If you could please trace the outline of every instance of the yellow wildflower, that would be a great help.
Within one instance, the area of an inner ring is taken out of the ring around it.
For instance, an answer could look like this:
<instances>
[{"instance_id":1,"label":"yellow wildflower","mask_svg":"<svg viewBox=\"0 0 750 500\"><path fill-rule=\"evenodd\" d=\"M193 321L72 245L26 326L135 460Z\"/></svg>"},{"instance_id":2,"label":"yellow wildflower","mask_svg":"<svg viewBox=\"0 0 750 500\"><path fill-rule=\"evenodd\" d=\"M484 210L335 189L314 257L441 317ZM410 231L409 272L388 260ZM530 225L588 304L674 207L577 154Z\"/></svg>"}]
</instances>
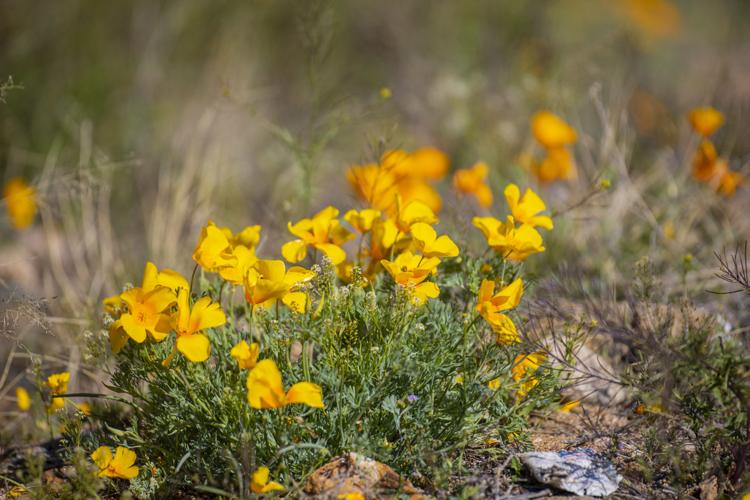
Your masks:
<instances>
[{"instance_id":1,"label":"yellow wildflower","mask_svg":"<svg viewBox=\"0 0 750 500\"><path fill-rule=\"evenodd\" d=\"M36 190L19 177L14 177L5 186L3 195L5 200L7 212L12 224L16 229L21 230L26 228L32 224L37 211Z\"/></svg>"},{"instance_id":2,"label":"yellow wildflower","mask_svg":"<svg viewBox=\"0 0 750 500\"><path fill-rule=\"evenodd\" d=\"M279 408L291 404L299 403L316 408L324 408L322 397L322 390L319 385L308 382L301 382L294 384L286 393L284 389L281 374L275 362L270 359L264 359L256 364L247 378L247 396L250 407L258 409L264 409Z\"/></svg>"},{"instance_id":3,"label":"yellow wildflower","mask_svg":"<svg viewBox=\"0 0 750 500\"><path fill-rule=\"evenodd\" d=\"M703 137L708 137L717 131L724 123L724 116L721 112L710 106L708 106L692 109L687 117L692 127L697 133Z\"/></svg>"},{"instance_id":4,"label":"yellow wildflower","mask_svg":"<svg viewBox=\"0 0 750 500\"><path fill-rule=\"evenodd\" d=\"M46 383L48 389L51 396L59 395L67 393L68 383L70 379L70 372L62 372L48 376ZM51 397L47 412L53 412L64 408L65 404L65 398L59 397Z\"/></svg>"},{"instance_id":5,"label":"yellow wildflower","mask_svg":"<svg viewBox=\"0 0 750 500\"><path fill-rule=\"evenodd\" d=\"M270 472L267 467L261 466L252 474L251 483L251 490L257 494L262 494L274 491L283 491L284 487L277 482L269 481Z\"/></svg>"},{"instance_id":6,"label":"yellow wildflower","mask_svg":"<svg viewBox=\"0 0 750 500\"><path fill-rule=\"evenodd\" d=\"M245 340L242 340L231 349L230 354L237 362L241 369L251 369L255 367L259 353L259 344L257 343L248 344Z\"/></svg>"},{"instance_id":7,"label":"yellow wildflower","mask_svg":"<svg viewBox=\"0 0 750 500\"><path fill-rule=\"evenodd\" d=\"M337 498L347 500L364 500L367 498L360 492L351 492L347 493L342 493L337 496Z\"/></svg>"},{"instance_id":8,"label":"yellow wildflower","mask_svg":"<svg viewBox=\"0 0 750 500\"><path fill-rule=\"evenodd\" d=\"M446 235L442 235L438 237L436 232L430 225L420 222L411 226L411 233L413 241L413 246L426 257L456 257L459 253L459 247Z\"/></svg>"},{"instance_id":9,"label":"yellow wildflower","mask_svg":"<svg viewBox=\"0 0 750 500\"><path fill-rule=\"evenodd\" d=\"M83 414L83 415L90 416L91 414L92 409L90 404L86 402L82 402L77 404L76 405L77 410Z\"/></svg>"},{"instance_id":10,"label":"yellow wildflower","mask_svg":"<svg viewBox=\"0 0 750 500\"><path fill-rule=\"evenodd\" d=\"M160 272L153 263L147 262L144 271L141 287L128 290L117 296L104 299L105 310L113 316L120 316L111 326L109 332L110 345L114 353L118 353L131 337L139 344L144 341L148 332L156 341L160 341L167 337L169 329L169 315L167 310L176 300L176 294L179 289L187 290L189 286L187 280L178 273L169 269L165 269Z\"/></svg>"},{"instance_id":11,"label":"yellow wildflower","mask_svg":"<svg viewBox=\"0 0 750 500\"><path fill-rule=\"evenodd\" d=\"M533 227L541 227L548 230L553 228L553 223L551 217L544 215L537 215L546 210L546 206L542 199L531 189L527 188L522 198L520 194L520 190L517 185L511 183L507 185L504 191L504 195L515 220L522 224L527 224Z\"/></svg>"},{"instance_id":12,"label":"yellow wildflower","mask_svg":"<svg viewBox=\"0 0 750 500\"><path fill-rule=\"evenodd\" d=\"M411 226L417 223L434 224L439 221L433 210L427 205L419 201L403 202L402 198L397 196L397 207L395 221L396 226L400 232L407 234L410 232Z\"/></svg>"},{"instance_id":13,"label":"yellow wildflower","mask_svg":"<svg viewBox=\"0 0 750 500\"><path fill-rule=\"evenodd\" d=\"M489 323L496 335L497 344L511 344L520 340L514 324L510 318L502 312L517 307L523 294L523 281L518 278L495 294L495 282L491 280L483 280L481 284L476 309L485 320Z\"/></svg>"},{"instance_id":14,"label":"yellow wildflower","mask_svg":"<svg viewBox=\"0 0 750 500\"><path fill-rule=\"evenodd\" d=\"M247 247L243 245L237 245L232 247L232 254L235 258L235 264L219 269L220 276L226 281L234 285L242 285L246 276L258 261L254 248Z\"/></svg>"},{"instance_id":15,"label":"yellow wildflower","mask_svg":"<svg viewBox=\"0 0 750 500\"><path fill-rule=\"evenodd\" d=\"M540 111L533 116L531 126L532 132L537 141L545 148L549 149L558 148L575 143L577 139L577 135L575 130L558 116L548 111Z\"/></svg>"},{"instance_id":16,"label":"yellow wildflower","mask_svg":"<svg viewBox=\"0 0 750 500\"><path fill-rule=\"evenodd\" d=\"M442 201L438 193L426 181L442 179L447 173L449 161L445 153L434 148L426 147L410 153L402 150L387 151L378 163L350 166L347 171L347 179L359 197L368 203L371 208L387 211L392 217L397 194L407 203L411 201L419 201L427 205L434 211L439 211L442 205Z\"/></svg>"},{"instance_id":17,"label":"yellow wildflower","mask_svg":"<svg viewBox=\"0 0 750 500\"><path fill-rule=\"evenodd\" d=\"M375 223L381 216L381 211L373 209L364 209L359 211L355 210L350 210L344 215L344 219L357 231L362 234L367 233L371 231Z\"/></svg>"},{"instance_id":18,"label":"yellow wildflower","mask_svg":"<svg viewBox=\"0 0 750 500\"><path fill-rule=\"evenodd\" d=\"M31 399L28 391L22 387L17 387L15 391L17 407L22 411L28 411L31 406Z\"/></svg>"},{"instance_id":19,"label":"yellow wildflower","mask_svg":"<svg viewBox=\"0 0 750 500\"><path fill-rule=\"evenodd\" d=\"M435 283L424 281L436 268L439 264L439 259L435 257L425 257L416 255L409 251L405 251L397 256L393 261L385 260L380 261L383 266L393 278L397 285L404 287L411 296L414 303L418 305L423 304L429 298L435 298L439 296L439 289Z\"/></svg>"},{"instance_id":20,"label":"yellow wildflower","mask_svg":"<svg viewBox=\"0 0 750 500\"><path fill-rule=\"evenodd\" d=\"M580 406L580 400L572 400L574 401L569 401L564 403L561 405L559 410L564 413L568 413L570 412L577 407Z\"/></svg>"},{"instance_id":21,"label":"yellow wildflower","mask_svg":"<svg viewBox=\"0 0 750 500\"><path fill-rule=\"evenodd\" d=\"M487 387L491 390L495 391L499 389L501 386L501 380L500 378L496 378L491 380L487 383Z\"/></svg>"},{"instance_id":22,"label":"yellow wildflower","mask_svg":"<svg viewBox=\"0 0 750 500\"><path fill-rule=\"evenodd\" d=\"M349 183L352 187L358 197L368 203L373 209L382 210L389 210L393 208L398 190L398 179L393 173L383 169L379 164L371 163L373 164L351 166L347 169L346 176Z\"/></svg>"},{"instance_id":23,"label":"yellow wildflower","mask_svg":"<svg viewBox=\"0 0 750 500\"><path fill-rule=\"evenodd\" d=\"M462 193L471 194L475 196L479 205L486 208L491 206L493 202L493 194L487 182L487 178L489 173L489 167L483 162L479 162L470 168L457 170L454 175L453 180L453 184L456 190Z\"/></svg>"},{"instance_id":24,"label":"yellow wildflower","mask_svg":"<svg viewBox=\"0 0 750 500\"><path fill-rule=\"evenodd\" d=\"M546 354L542 352L537 352L528 354L519 354L515 359L511 371L514 380L520 383L519 387L516 392L516 396L519 400L526 396L531 389L537 385L539 381L533 375L546 359Z\"/></svg>"},{"instance_id":25,"label":"yellow wildflower","mask_svg":"<svg viewBox=\"0 0 750 500\"><path fill-rule=\"evenodd\" d=\"M330 206L317 213L312 219L303 219L295 224L289 223L288 228L290 232L299 238L283 245L281 251L285 259L293 263L299 262L306 257L308 248L312 247L320 250L328 256L334 265L338 265L346 259L346 253L340 246L354 236L340 224L338 218L339 210Z\"/></svg>"},{"instance_id":26,"label":"yellow wildflower","mask_svg":"<svg viewBox=\"0 0 750 500\"><path fill-rule=\"evenodd\" d=\"M193 253L193 260L205 270L209 272L218 272L223 268L236 266L237 262L230 240L231 232L229 238L226 232L221 228L216 226L214 222L209 220L207 224L202 230L198 243Z\"/></svg>"},{"instance_id":27,"label":"yellow wildflower","mask_svg":"<svg viewBox=\"0 0 750 500\"><path fill-rule=\"evenodd\" d=\"M202 362L209 358L210 350L210 342L207 336L200 331L220 326L226 323L226 317L219 304L211 301L210 297L203 297L196 301L191 310L189 302L189 292L185 289L181 289L177 300L178 310L172 325L177 334L176 349L192 362Z\"/></svg>"},{"instance_id":28,"label":"yellow wildflower","mask_svg":"<svg viewBox=\"0 0 750 500\"><path fill-rule=\"evenodd\" d=\"M718 192L728 197L733 196L737 188L744 183L745 178L743 174L739 172L731 171L727 169L721 176L719 179L719 183L717 187Z\"/></svg>"},{"instance_id":29,"label":"yellow wildflower","mask_svg":"<svg viewBox=\"0 0 750 500\"><path fill-rule=\"evenodd\" d=\"M532 173L538 181L545 184L559 180L569 180L577 178L577 170L571 152L565 147L547 149L545 158L541 162L537 162L532 160L529 166Z\"/></svg>"},{"instance_id":30,"label":"yellow wildflower","mask_svg":"<svg viewBox=\"0 0 750 500\"><path fill-rule=\"evenodd\" d=\"M532 254L545 251L541 235L535 228L528 224L523 224L516 228L513 216L508 216L506 224L493 217L474 217L473 224L484 234L489 246L509 260L514 261L522 261Z\"/></svg>"},{"instance_id":31,"label":"yellow wildflower","mask_svg":"<svg viewBox=\"0 0 750 500\"><path fill-rule=\"evenodd\" d=\"M259 260L255 266L245 278L245 297L250 304L266 307L270 307L279 300L296 312L304 312L307 299L306 293L297 290L302 284L313 278L314 272L298 267L291 267L288 271L281 260Z\"/></svg>"},{"instance_id":32,"label":"yellow wildflower","mask_svg":"<svg viewBox=\"0 0 750 500\"><path fill-rule=\"evenodd\" d=\"M126 448L118 446L113 457L111 448L107 446L101 446L91 454L91 458L99 468L99 476L126 479L132 479L139 475L139 467L135 465L137 457L136 453Z\"/></svg>"}]
</instances>

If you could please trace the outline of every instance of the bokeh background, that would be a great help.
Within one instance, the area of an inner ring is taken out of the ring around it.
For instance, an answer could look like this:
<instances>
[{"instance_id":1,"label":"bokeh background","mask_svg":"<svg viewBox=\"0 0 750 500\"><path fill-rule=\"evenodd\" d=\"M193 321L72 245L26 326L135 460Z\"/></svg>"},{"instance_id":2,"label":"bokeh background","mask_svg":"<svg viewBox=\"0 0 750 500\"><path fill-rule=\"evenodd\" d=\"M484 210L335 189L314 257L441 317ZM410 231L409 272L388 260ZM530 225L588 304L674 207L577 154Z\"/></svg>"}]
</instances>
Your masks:
<instances>
[{"instance_id":1,"label":"bokeh background","mask_svg":"<svg viewBox=\"0 0 750 500\"><path fill-rule=\"evenodd\" d=\"M720 153L729 156L733 169L746 170L750 145L746 118L750 96L750 3L738 0L578 0L446 2L278 0L243 2L218 0L105 2L97 0L0 1L0 78L13 81L0 102L0 180L21 176L37 188L41 210L32 228L17 233L5 219L0 224L0 282L3 304L2 357L14 352L21 332L44 331L23 348L37 348L62 365L78 359L86 336L98 334L100 299L139 279L146 258L189 275L193 267L190 257L201 227L210 218L235 230L250 224L264 225L263 256L278 259L280 244L287 240L286 223L332 203L344 210L361 205L345 181L346 166L376 160L384 149L435 146L450 155L452 168L467 167L482 159L490 166L496 217L504 214L502 187L509 181L538 188L552 210L560 213L544 254L533 265L547 276L565 273L615 289L641 258L648 255L663 274L665 293L674 293L687 282L696 289L714 287L714 253L748 236L748 200L743 188L729 200L694 182L688 166L697 142L684 117L691 108L709 103L726 113L726 124L715 138ZM574 152L580 175L575 181L539 187L518 160L534 147L528 119L541 108L563 115L580 133ZM467 222L480 209L453 194L449 178L439 186L445 201L442 226L464 245L481 236ZM613 183L607 193L580 204L603 178ZM681 267L685 255L692 254L694 271L686 276ZM20 358L10 374L28 361Z\"/></svg>"}]
</instances>

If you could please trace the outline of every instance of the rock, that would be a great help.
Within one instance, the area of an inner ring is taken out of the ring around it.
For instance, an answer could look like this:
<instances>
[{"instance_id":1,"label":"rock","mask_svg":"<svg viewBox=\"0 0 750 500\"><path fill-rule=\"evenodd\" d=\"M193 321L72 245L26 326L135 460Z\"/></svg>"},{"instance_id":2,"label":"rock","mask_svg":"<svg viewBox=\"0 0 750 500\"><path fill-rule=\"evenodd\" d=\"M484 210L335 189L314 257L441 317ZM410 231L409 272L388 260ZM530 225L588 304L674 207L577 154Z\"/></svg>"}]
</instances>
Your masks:
<instances>
[{"instance_id":1,"label":"rock","mask_svg":"<svg viewBox=\"0 0 750 500\"><path fill-rule=\"evenodd\" d=\"M561 490L579 495L600 497L609 495L616 491L622 478L618 473L611 462L597 454L592 450L584 448L573 451L543 452L536 452L524 453L518 457L537 481Z\"/></svg>"},{"instance_id":2,"label":"rock","mask_svg":"<svg viewBox=\"0 0 750 500\"><path fill-rule=\"evenodd\" d=\"M340 495L360 494L367 498L373 497L384 498L384 495L407 494L414 499L422 498L421 491L414 487L410 481L404 479L390 467L367 457L354 453L350 453L335 459L313 472L309 478L304 488L305 494L334 498Z\"/></svg>"}]
</instances>

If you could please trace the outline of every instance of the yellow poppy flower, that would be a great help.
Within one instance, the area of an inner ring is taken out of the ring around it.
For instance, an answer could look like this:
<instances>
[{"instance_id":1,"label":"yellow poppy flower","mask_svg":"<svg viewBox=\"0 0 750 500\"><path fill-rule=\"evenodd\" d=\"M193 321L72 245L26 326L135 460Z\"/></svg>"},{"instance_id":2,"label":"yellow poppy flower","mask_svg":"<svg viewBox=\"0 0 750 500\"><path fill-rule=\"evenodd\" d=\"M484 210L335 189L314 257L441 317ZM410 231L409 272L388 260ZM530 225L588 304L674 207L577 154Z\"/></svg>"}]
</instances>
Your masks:
<instances>
[{"instance_id":1,"label":"yellow poppy flower","mask_svg":"<svg viewBox=\"0 0 750 500\"><path fill-rule=\"evenodd\" d=\"M531 189L527 188L522 198L520 194L520 190L517 185L511 183L507 185L504 191L504 195L515 220L522 224L527 224L533 227L541 227L548 230L553 228L553 224L552 219L547 215L537 215L546 210L546 206L542 199Z\"/></svg>"},{"instance_id":2,"label":"yellow poppy flower","mask_svg":"<svg viewBox=\"0 0 750 500\"><path fill-rule=\"evenodd\" d=\"M139 467L135 465L137 457L136 453L126 448L118 446L113 457L110 446L101 446L91 454L91 459L99 467L99 477L108 477L126 479L132 479L139 475Z\"/></svg>"},{"instance_id":3,"label":"yellow poppy flower","mask_svg":"<svg viewBox=\"0 0 750 500\"><path fill-rule=\"evenodd\" d=\"M700 135L704 137L708 137L714 133L721 127L724 122L724 116L721 112L709 106L692 109L687 117L693 129Z\"/></svg>"},{"instance_id":4,"label":"yellow poppy flower","mask_svg":"<svg viewBox=\"0 0 750 500\"><path fill-rule=\"evenodd\" d=\"M364 209L359 211L355 210L350 210L344 215L344 219L357 231L362 234L365 234L371 231L375 223L381 216L381 211L373 209Z\"/></svg>"},{"instance_id":5,"label":"yellow poppy flower","mask_svg":"<svg viewBox=\"0 0 750 500\"><path fill-rule=\"evenodd\" d=\"M487 383L487 387L491 390L495 391L499 389L501 386L501 380L500 378L496 378L491 380Z\"/></svg>"},{"instance_id":6,"label":"yellow poppy flower","mask_svg":"<svg viewBox=\"0 0 750 500\"><path fill-rule=\"evenodd\" d=\"M714 145L710 140L703 140L696 151L693 160L693 165L692 174L698 181L705 182L710 182L714 179L719 177L726 168L726 161L719 158Z\"/></svg>"},{"instance_id":7,"label":"yellow poppy flower","mask_svg":"<svg viewBox=\"0 0 750 500\"><path fill-rule=\"evenodd\" d=\"M558 116L548 111L539 111L532 118L531 129L535 138L543 147L548 149L557 148L575 143L577 139L577 135L575 130Z\"/></svg>"},{"instance_id":8,"label":"yellow poppy flower","mask_svg":"<svg viewBox=\"0 0 750 500\"><path fill-rule=\"evenodd\" d=\"M438 149L433 147L422 147L410 153L400 150L392 150L385 153L382 160L383 167L402 178L407 178L407 177L420 179L439 180L445 177L449 168L450 161L447 155Z\"/></svg>"},{"instance_id":9,"label":"yellow poppy flower","mask_svg":"<svg viewBox=\"0 0 750 500\"><path fill-rule=\"evenodd\" d=\"M267 467L261 466L252 474L251 483L251 490L257 494L262 494L274 491L283 491L284 487L280 484L273 481L269 481L270 472Z\"/></svg>"},{"instance_id":10,"label":"yellow poppy flower","mask_svg":"<svg viewBox=\"0 0 750 500\"><path fill-rule=\"evenodd\" d=\"M561 405L559 410L564 413L569 413L574 409L579 406L580 406L580 400L576 400L572 401L566 402Z\"/></svg>"},{"instance_id":11,"label":"yellow poppy flower","mask_svg":"<svg viewBox=\"0 0 750 500\"><path fill-rule=\"evenodd\" d=\"M251 226L248 226L235 235L230 240L230 244L233 246L243 246L249 249L255 249L260 242L262 229L260 225L255 225Z\"/></svg>"},{"instance_id":12,"label":"yellow poppy flower","mask_svg":"<svg viewBox=\"0 0 750 500\"><path fill-rule=\"evenodd\" d=\"M456 257L459 253L459 249L449 236L445 235L438 237L436 232L430 225L420 222L411 226L411 233L413 241L413 246L426 257Z\"/></svg>"},{"instance_id":13,"label":"yellow poppy flower","mask_svg":"<svg viewBox=\"0 0 750 500\"><path fill-rule=\"evenodd\" d=\"M491 280L483 280L481 284L476 309L485 320L489 323L496 335L497 344L509 344L521 341L514 324L510 318L501 312L517 307L523 293L523 281L518 278L495 294L495 282Z\"/></svg>"},{"instance_id":14,"label":"yellow poppy flower","mask_svg":"<svg viewBox=\"0 0 750 500\"><path fill-rule=\"evenodd\" d=\"M70 379L70 372L60 372L62 373L53 374L47 377L46 385L51 395L58 395L65 394L68 389L68 383ZM52 412L64 408L65 404L65 398L59 397L52 397L48 407L48 412Z\"/></svg>"},{"instance_id":15,"label":"yellow poppy flower","mask_svg":"<svg viewBox=\"0 0 750 500\"><path fill-rule=\"evenodd\" d=\"M430 185L420 178L414 178L408 177L399 181L398 186L398 196L400 196L404 203L415 202L419 202L429 207L434 212L439 212L442 208L442 199L438 192Z\"/></svg>"},{"instance_id":16,"label":"yellow poppy flower","mask_svg":"<svg viewBox=\"0 0 750 500\"><path fill-rule=\"evenodd\" d=\"M181 289L188 289L189 285L186 279L178 273L169 269L164 269L161 273L153 263L147 262L144 271L141 287L129 290L117 296L106 298L104 302L105 309L110 315L120 318L110 326L109 333L110 344L113 352L118 353L131 337L139 343L145 341L145 332L150 333L155 340L160 341L167 337L169 326L169 315L166 310L176 301L176 292Z\"/></svg>"},{"instance_id":17,"label":"yellow poppy flower","mask_svg":"<svg viewBox=\"0 0 750 500\"><path fill-rule=\"evenodd\" d=\"M256 364L247 377L247 396L250 407L258 409L266 409L279 408L291 404L299 403L316 408L324 408L322 397L322 390L319 385L308 382L300 382L294 385L285 393L280 372L272 359L264 359Z\"/></svg>"},{"instance_id":18,"label":"yellow poppy flower","mask_svg":"<svg viewBox=\"0 0 750 500\"><path fill-rule=\"evenodd\" d=\"M231 267L237 264L236 258L233 253L233 249L230 241L231 235L228 237L226 231L219 227L217 227L213 221L209 220L207 224L202 230L198 243L193 253L193 260L208 272L219 272L222 268Z\"/></svg>"},{"instance_id":19,"label":"yellow poppy flower","mask_svg":"<svg viewBox=\"0 0 750 500\"><path fill-rule=\"evenodd\" d=\"M314 277L314 272L298 267L291 267L288 271L281 260L259 260L255 266L245 278L245 297L250 304L266 307L270 307L279 300L296 312L304 312L307 298L306 294L298 290L300 286Z\"/></svg>"},{"instance_id":20,"label":"yellow poppy flower","mask_svg":"<svg viewBox=\"0 0 750 500\"><path fill-rule=\"evenodd\" d=\"M574 160L572 155L568 149L564 147L553 148L548 149L544 158L541 162L531 161L530 165L530 169L532 173L540 183L548 183L560 180L569 180L577 178L577 172Z\"/></svg>"},{"instance_id":21,"label":"yellow poppy flower","mask_svg":"<svg viewBox=\"0 0 750 500\"><path fill-rule=\"evenodd\" d=\"M428 147L419 149L411 153L401 150L386 151L378 164L374 163L349 167L346 174L347 179L357 195L369 204L371 208L388 212L389 215L394 216L395 202L397 194L406 202L419 201L428 206L434 211L439 211L442 205L442 198L426 181L442 179L447 173L449 162L447 155L435 148Z\"/></svg>"},{"instance_id":22,"label":"yellow poppy flower","mask_svg":"<svg viewBox=\"0 0 750 500\"><path fill-rule=\"evenodd\" d=\"M232 246L232 254L236 260L233 265L220 268L219 273L224 280L234 285L243 285L245 277L251 270L258 260L254 248L241 245Z\"/></svg>"},{"instance_id":23,"label":"yellow poppy flower","mask_svg":"<svg viewBox=\"0 0 750 500\"><path fill-rule=\"evenodd\" d=\"M542 238L538 231L530 225L524 223L516 229L514 220L512 216L508 216L506 224L493 217L474 217L473 224L484 234L489 246L509 260L519 262L525 260L528 256L545 251Z\"/></svg>"},{"instance_id":24,"label":"yellow poppy flower","mask_svg":"<svg viewBox=\"0 0 750 500\"><path fill-rule=\"evenodd\" d=\"M172 326L177 333L176 348L192 362L201 362L207 360L210 354L210 341L205 334L199 333L203 330L220 326L226 323L226 317L219 304L212 302L209 297L201 297L191 308L189 302L189 292L181 288L177 300L178 310Z\"/></svg>"},{"instance_id":25,"label":"yellow poppy flower","mask_svg":"<svg viewBox=\"0 0 750 500\"><path fill-rule=\"evenodd\" d=\"M546 359L546 354L542 352L537 352L528 354L519 354L515 359L511 371L513 378L516 382L521 382L516 392L516 396L519 400L526 396L531 389L537 385L539 381L533 375Z\"/></svg>"},{"instance_id":26,"label":"yellow poppy flower","mask_svg":"<svg viewBox=\"0 0 750 500\"><path fill-rule=\"evenodd\" d=\"M616 2L608 2L622 12L630 22L638 28L646 35L659 38L672 37L678 34L681 29L681 17L680 12L674 4L668 0L620 0Z\"/></svg>"},{"instance_id":27,"label":"yellow poppy flower","mask_svg":"<svg viewBox=\"0 0 750 500\"><path fill-rule=\"evenodd\" d=\"M121 293L121 298L127 304L128 312L122 314L110 329L110 340L113 352L118 352L129 338L141 344L149 335L157 341L162 341L169 333L169 320L168 309L176 300L174 293L166 287L158 287L147 292L142 288L134 288ZM123 331L127 336L122 335Z\"/></svg>"},{"instance_id":28,"label":"yellow poppy flower","mask_svg":"<svg viewBox=\"0 0 750 500\"><path fill-rule=\"evenodd\" d=\"M470 168L457 170L454 175L453 180L454 187L458 192L474 195L479 205L486 208L491 206L493 202L493 194L487 182L489 172L489 168L484 162L479 162Z\"/></svg>"},{"instance_id":29,"label":"yellow poppy flower","mask_svg":"<svg viewBox=\"0 0 750 500\"><path fill-rule=\"evenodd\" d=\"M378 210L390 210L395 202L395 198L398 193L398 180L394 174L384 169L379 164L371 163L373 164L351 166L347 169L346 174L347 180L359 198L368 203L371 208Z\"/></svg>"},{"instance_id":30,"label":"yellow poppy flower","mask_svg":"<svg viewBox=\"0 0 750 500\"><path fill-rule=\"evenodd\" d=\"M31 399L29 393L25 389L21 387L17 387L15 391L17 407L22 411L28 411L31 406Z\"/></svg>"},{"instance_id":31,"label":"yellow poppy flower","mask_svg":"<svg viewBox=\"0 0 750 500\"><path fill-rule=\"evenodd\" d=\"M25 182L21 177L13 178L5 185L3 194L7 212L13 227L19 230L25 229L32 224L37 211L36 190Z\"/></svg>"},{"instance_id":32,"label":"yellow poppy flower","mask_svg":"<svg viewBox=\"0 0 750 500\"><path fill-rule=\"evenodd\" d=\"M393 278L397 285L404 287L411 296L414 303L418 305L423 304L428 298L435 298L439 296L439 289L435 283L424 281L436 268L439 264L440 260L436 257L426 257L415 255L409 251L405 251L397 256L393 261L385 260L381 260L381 263L386 270Z\"/></svg>"},{"instance_id":33,"label":"yellow poppy flower","mask_svg":"<svg viewBox=\"0 0 750 500\"><path fill-rule=\"evenodd\" d=\"M396 212L395 223L399 231L405 234L409 233L412 225L419 223L424 223L430 225L438 223L438 219L433 210L425 204L419 201L404 202L399 196L396 201L397 208Z\"/></svg>"},{"instance_id":34,"label":"yellow poppy flower","mask_svg":"<svg viewBox=\"0 0 750 500\"><path fill-rule=\"evenodd\" d=\"M305 258L309 247L319 249L328 256L334 265L338 265L346 259L346 254L341 245L355 236L339 224L338 218L339 210L330 206L317 213L312 219L303 219L295 224L289 223L288 228L291 233L299 238L283 245L281 251L285 259L293 263L299 262Z\"/></svg>"},{"instance_id":35,"label":"yellow poppy flower","mask_svg":"<svg viewBox=\"0 0 750 500\"><path fill-rule=\"evenodd\" d=\"M730 197L734 195L738 187L744 183L745 178L743 174L739 172L731 171L727 169L721 176L717 187L717 191L725 196Z\"/></svg>"},{"instance_id":36,"label":"yellow poppy flower","mask_svg":"<svg viewBox=\"0 0 750 500\"><path fill-rule=\"evenodd\" d=\"M237 362L241 369L251 369L256 365L259 352L259 344L255 343L249 344L244 340L242 340L231 349L230 354Z\"/></svg>"},{"instance_id":37,"label":"yellow poppy flower","mask_svg":"<svg viewBox=\"0 0 750 500\"><path fill-rule=\"evenodd\" d=\"M360 492L351 492L347 493L342 493L337 496L338 499L349 500L366 500L366 497Z\"/></svg>"}]
</instances>

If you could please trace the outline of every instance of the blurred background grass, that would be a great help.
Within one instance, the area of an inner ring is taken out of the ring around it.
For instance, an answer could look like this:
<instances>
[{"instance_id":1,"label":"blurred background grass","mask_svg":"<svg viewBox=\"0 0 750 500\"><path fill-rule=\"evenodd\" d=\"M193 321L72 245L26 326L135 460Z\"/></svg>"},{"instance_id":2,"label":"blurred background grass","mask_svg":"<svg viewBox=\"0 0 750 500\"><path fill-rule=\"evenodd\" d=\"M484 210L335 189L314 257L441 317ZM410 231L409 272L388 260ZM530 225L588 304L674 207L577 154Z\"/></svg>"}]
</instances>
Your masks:
<instances>
[{"instance_id":1,"label":"blurred background grass","mask_svg":"<svg viewBox=\"0 0 750 500\"><path fill-rule=\"evenodd\" d=\"M509 180L535 186L516 158L533 145L527 124L534 111L547 108L561 115L580 131L575 153L580 179L540 190L553 209L562 210L584 198L602 177L614 182L607 196L559 218L537 270L557 271L563 266L615 286L639 258L649 254L663 272L668 293L685 284L680 258L690 252L706 268L691 275L694 287L707 287L713 275L713 252L749 233L745 191L728 201L692 181L688 171L694 142L684 117L689 108L710 103L726 113L727 122L717 137L717 145L737 169L746 168L750 142L744 120L750 97L750 4L741 1L581 0L445 2L227 1L192 0L183 2L71 0L47 3L7 0L0 3L0 76L23 86L9 91L0 107L0 169L3 181L21 175L38 188L42 212L36 225L19 235L3 221L0 276L4 288L44 302L39 308L63 323L93 328L101 297L119 291L124 283L138 280L145 259L190 274L190 255L201 226L210 218L235 230L256 222L264 226L263 256L277 259L279 244L287 240L286 223L330 203L344 209L357 205L342 173L349 164L376 160L383 148L433 146L448 152L454 169L482 160L489 164L496 200L492 214L504 214L500 191ZM445 227L465 241L480 236L466 223L474 209L451 193L449 182L441 186L448 208L443 215Z\"/></svg>"}]
</instances>

